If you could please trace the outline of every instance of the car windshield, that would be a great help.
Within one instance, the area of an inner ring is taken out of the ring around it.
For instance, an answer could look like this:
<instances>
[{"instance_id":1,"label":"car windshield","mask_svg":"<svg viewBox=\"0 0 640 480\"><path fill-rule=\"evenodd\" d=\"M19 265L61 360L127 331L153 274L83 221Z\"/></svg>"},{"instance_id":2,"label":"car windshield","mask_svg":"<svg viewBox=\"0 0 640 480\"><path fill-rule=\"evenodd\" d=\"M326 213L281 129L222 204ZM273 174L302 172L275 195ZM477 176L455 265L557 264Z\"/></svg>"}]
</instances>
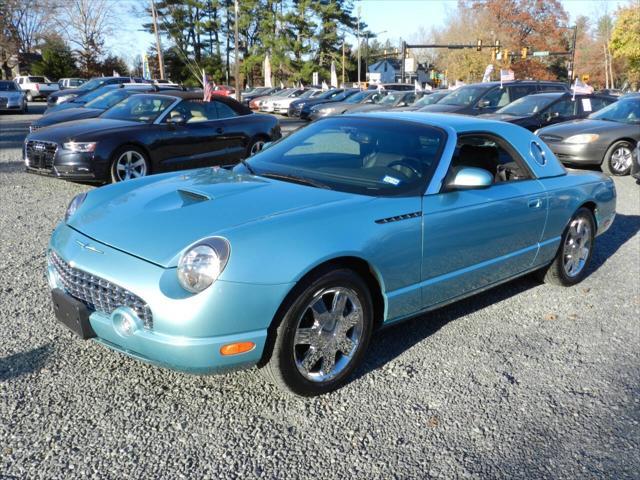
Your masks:
<instances>
[{"instance_id":1,"label":"car windshield","mask_svg":"<svg viewBox=\"0 0 640 480\"><path fill-rule=\"evenodd\" d=\"M93 108L98 109L105 110L115 105L124 99L130 96L135 91L124 89L113 89L104 93L93 100L85 103L85 108Z\"/></svg>"},{"instance_id":2,"label":"car windshield","mask_svg":"<svg viewBox=\"0 0 640 480\"><path fill-rule=\"evenodd\" d=\"M318 121L272 145L249 160L250 169L258 175L318 187L371 196L421 195L438 163L446 138L444 131L432 126L394 120L347 117L335 117ZM246 166L240 165L233 169L238 172L249 172Z\"/></svg>"},{"instance_id":3,"label":"car windshield","mask_svg":"<svg viewBox=\"0 0 640 480\"><path fill-rule=\"evenodd\" d=\"M438 103L440 104L462 106L466 106L474 104L482 94L483 94L488 90L487 87L464 86L455 90L450 93Z\"/></svg>"},{"instance_id":4,"label":"car windshield","mask_svg":"<svg viewBox=\"0 0 640 480\"><path fill-rule=\"evenodd\" d=\"M82 95L73 100L74 103L80 103L84 104L93 100L108 92L115 90L118 87L109 85L104 85L106 86L101 87L89 92L84 92L80 89L76 90Z\"/></svg>"},{"instance_id":5,"label":"car windshield","mask_svg":"<svg viewBox=\"0 0 640 480\"><path fill-rule=\"evenodd\" d=\"M166 96L139 94L134 95L112 107L101 115L102 118L122 120L144 123L151 123L175 101L175 98Z\"/></svg>"},{"instance_id":6,"label":"car windshield","mask_svg":"<svg viewBox=\"0 0 640 480\"><path fill-rule=\"evenodd\" d=\"M640 98L631 98L627 99L622 99L588 116L591 119L603 120L631 124L640 124Z\"/></svg>"},{"instance_id":7,"label":"car windshield","mask_svg":"<svg viewBox=\"0 0 640 480\"><path fill-rule=\"evenodd\" d=\"M13 81L0 81L0 91L17 91L18 89L16 85Z\"/></svg>"},{"instance_id":8,"label":"car windshield","mask_svg":"<svg viewBox=\"0 0 640 480\"><path fill-rule=\"evenodd\" d=\"M445 96L449 94L442 92L439 92L426 95L421 98L413 104L416 107L422 107L436 103Z\"/></svg>"},{"instance_id":9,"label":"car windshield","mask_svg":"<svg viewBox=\"0 0 640 480\"><path fill-rule=\"evenodd\" d=\"M403 96L402 94L398 93L390 93L387 95L378 102L381 105L391 105L396 103L400 101Z\"/></svg>"},{"instance_id":10,"label":"car windshield","mask_svg":"<svg viewBox=\"0 0 640 480\"><path fill-rule=\"evenodd\" d=\"M80 88L80 90L89 91L97 88L104 84L107 81L106 77L98 77L100 78L95 78L88 81L82 84Z\"/></svg>"},{"instance_id":11,"label":"car windshield","mask_svg":"<svg viewBox=\"0 0 640 480\"><path fill-rule=\"evenodd\" d=\"M345 101L347 103L356 104L361 102L370 96L371 96L371 92L367 91L363 91L352 95L348 97Z\"/></svg>"},{"instance_id":12,"label":"car windshield","mask_svg":"<svg viewBox=\"0 0 640 480\"><path fill-rule=\"evenodd\" d=\"M556 95L531 95L523 97L504 107L496 111L496 113L516 116L531 115L539 112L548 106L553 102L559 98L562 94Z\"/></svg>"},{"instance_id":13,"label":"car windshield","mask_svg":"<svg viewBox=\"0 0 640 480\"><path fill-rule=\"evenodd\" d=\"M332 99L337 98L345 92L343 90L333 89L334 90L330 90L323 92L313 98L320 99Z\"/></svg>"},{"instance_id":14,"label":"car windshield","mask_svg":"<svg viewBox=\"0 0 640 480\"><path fill-rule=\"evenodd\" d=\"M78 86L83 85L86 81L83 79L70 79L68 83L69 83L70 86Z\"/></svg>"},{"instance_id":15,"label":"car windshield","mask_svg":"<svg viewBox=\"0 0 640 480\"><path fill-rule=\"evenodd\" d=\"M300 96L299 94L299 98L306 98L313 97L314 95L318 93L318 91L316 90L306 90L308 91L304 91Z\"/></svg>"}]
</instances>

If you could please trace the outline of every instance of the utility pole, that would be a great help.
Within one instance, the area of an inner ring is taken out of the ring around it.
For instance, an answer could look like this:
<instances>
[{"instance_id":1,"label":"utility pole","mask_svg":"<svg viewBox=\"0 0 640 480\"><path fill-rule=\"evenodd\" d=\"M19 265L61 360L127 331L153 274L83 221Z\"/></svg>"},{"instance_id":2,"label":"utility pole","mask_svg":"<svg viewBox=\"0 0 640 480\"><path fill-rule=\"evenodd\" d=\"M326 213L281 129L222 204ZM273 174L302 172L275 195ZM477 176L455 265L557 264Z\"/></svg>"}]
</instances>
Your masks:
<instances>
[{"instance_id":1,"label":"utility pole","mask_svg":"<svg viewBox=\"0 0 640 480\"><path fill-rule=\"evenodd\" d=\"M358 65L358 87L362 86L361 85L360 83L361 81L361 53L360 30L360 23L361 7L359 4L358 8L357 27L357 33L358 53L357 57Z\"/></svg>"},{"instance_id":2,"label":"utility pole","mask_svg":"<svg viewBox=\"0 0 640 480\"><path fill-rule=\"evenodd\" d=\"M157 52L159 65L160 75L160 79L165 79L165 73L163 55L160 38L158 30L156 9L154 0L150 0L154 31L155 35Z\"/></svg>"},{"instance_id":3,"label":"utility pole","mask_svg":"<svg viewBox=\"0 0 640 480\"><path fill-rule=\"evenodd\" d=\"M345 42L346 40L343 34L342 54L342 85L345 86Z\"/></svg>"},{"instance_id":4,"label":"utility pole","mask_svg":"<svg viewBox=\"0 0 640 480\"><path fill-rule=\"evenodd\" d=\"M240 73L239 64L239 59L238 22L239 13L238 0L234 0L235 13L234 32L235 56L235 80L236 100L240 101L241 97L239 71Z\"/></svg>"}]
</instances>

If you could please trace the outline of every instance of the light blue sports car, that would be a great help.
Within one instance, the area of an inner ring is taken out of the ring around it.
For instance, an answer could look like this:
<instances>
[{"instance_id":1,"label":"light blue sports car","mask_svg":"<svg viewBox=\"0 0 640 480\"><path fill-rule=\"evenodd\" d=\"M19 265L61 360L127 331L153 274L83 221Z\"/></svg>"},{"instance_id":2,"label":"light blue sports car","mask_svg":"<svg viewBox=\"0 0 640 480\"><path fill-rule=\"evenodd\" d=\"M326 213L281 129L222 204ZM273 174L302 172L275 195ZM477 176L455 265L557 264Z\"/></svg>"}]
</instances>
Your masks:
<instances>
[{"instance_id":1,"label":"light blue sports car","mask_svg":"<svg viewBox=\"0 0 640 480\"><path fill-rule=\"evenodd\" d=\"M210 373L256 365L276 384L299 395L318 395L341 386L363 359L372 333L378 328L431 310L533 271L559 285L574 285L587 275L596 237L608 229L614 220L616 192L612 180L597 172L568 172L539 138L515 125L469 117L407 112L332 117L309 125L232 169L209 168L159 175L100 188L74 198L51 239L48 255L48 274L57 318L80 335L142 360L193 373Z\"/></svg>"}]
</instances>

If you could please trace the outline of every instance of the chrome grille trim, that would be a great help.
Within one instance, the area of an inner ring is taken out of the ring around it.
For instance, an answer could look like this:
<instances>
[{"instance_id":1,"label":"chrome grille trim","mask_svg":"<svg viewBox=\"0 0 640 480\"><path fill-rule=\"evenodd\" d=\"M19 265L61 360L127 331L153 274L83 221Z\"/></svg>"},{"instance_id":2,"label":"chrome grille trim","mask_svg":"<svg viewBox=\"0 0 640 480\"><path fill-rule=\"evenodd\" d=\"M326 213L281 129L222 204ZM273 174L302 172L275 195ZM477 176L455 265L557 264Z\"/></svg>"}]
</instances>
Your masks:
<instances>
[{"instance_id":1,"label":"chrome grille trim","mask_svg":"<svg viewBox=\"0 0 640 480\"><path fill-rule=\"evenodd\" d=\"M153 329L153 318L149 306L139 297L127 290L102 278L73 267L62 259L55 251L51 250L49 254L49 262L54 268L65 292L83 303L93 310L109 315L118 307L125 306L133 309L143 322L145 329L149 330Z\"/></svg>"},{"instance_id":2,"label":"chrome grille trim","mask_svg":"<svg viewBox=\"0 0 640 480\"><path fill-rule=\"evenodd\" d=\"M47 169L52 170L55 158L58 148L58 144L54 142L35 140L28 140L25 145L25 158L27 166L33 168Z\"/></svg>"}]
</instances>

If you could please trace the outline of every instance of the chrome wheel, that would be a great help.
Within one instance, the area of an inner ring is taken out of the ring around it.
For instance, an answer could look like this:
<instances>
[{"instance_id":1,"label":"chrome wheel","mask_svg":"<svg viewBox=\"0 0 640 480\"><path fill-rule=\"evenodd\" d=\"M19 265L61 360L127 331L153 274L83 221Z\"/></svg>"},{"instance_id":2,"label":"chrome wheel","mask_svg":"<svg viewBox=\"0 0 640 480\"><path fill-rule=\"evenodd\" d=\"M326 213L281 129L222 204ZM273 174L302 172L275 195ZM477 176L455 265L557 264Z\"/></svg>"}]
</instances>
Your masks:
<instances>
[{"instance_id":1,"label":"chrome wheel","mask_svg":"<svg viewBox=\"0 0 640 480\"><path fill-rule=\"evenodd\" d=\"M590 221L583 217L576 217L570 224L565 240L563 248L563 266L565 273L568 277L575 277L581 273L590 255L592 234Z\"/></svg>"},{"instance_id":2,"label":"chrome wheel","mask_svg":"<svg viewBox=\"0 0 640 480\"><path fill-rule=\"evenodd\" d=\"M362 305L356 293L348 288L338 287L319 290L308 303L297 323L293 345L295 363L298 370L306 379L315 382L324 382L335 377L349 365L355 354L361 341L364 327L364 319Z\"/></svg>"},{"instance_id":3,"label":"chrome wheel","mask_svg":"<svg viewBox=\"0 0 640 480\"><path fill-rule=\"evenodd\" d=\"M250 156L252 156L262 150L265 144L266 143L262 140L257 140L251 147L250 152Z\"/></svg>"},{"instance_id":4,"label":"chrome wheel","mask_svg":"<svg viewBox=\"0 0 640 480\"><path fill-rule=\"evenodd\" d=\"M620 146L613 151L610 158L610 164L612 169L617 173L623 173L627 171L631 166L632 162L632 153L631 149L626 146Z\"/></svg>"},{"instance_id":5,"label":"chrome wheel","mask_svg":"<svg viewBox=\"0 0 640 480\"><path fill-rule=\"evenodd\" d=\"M141 153L131 150L125 152L120 155L115 164L114 173L117 181L123 181L143 177L147 174L147 163Z\"/></svg>"}]
</instances>

